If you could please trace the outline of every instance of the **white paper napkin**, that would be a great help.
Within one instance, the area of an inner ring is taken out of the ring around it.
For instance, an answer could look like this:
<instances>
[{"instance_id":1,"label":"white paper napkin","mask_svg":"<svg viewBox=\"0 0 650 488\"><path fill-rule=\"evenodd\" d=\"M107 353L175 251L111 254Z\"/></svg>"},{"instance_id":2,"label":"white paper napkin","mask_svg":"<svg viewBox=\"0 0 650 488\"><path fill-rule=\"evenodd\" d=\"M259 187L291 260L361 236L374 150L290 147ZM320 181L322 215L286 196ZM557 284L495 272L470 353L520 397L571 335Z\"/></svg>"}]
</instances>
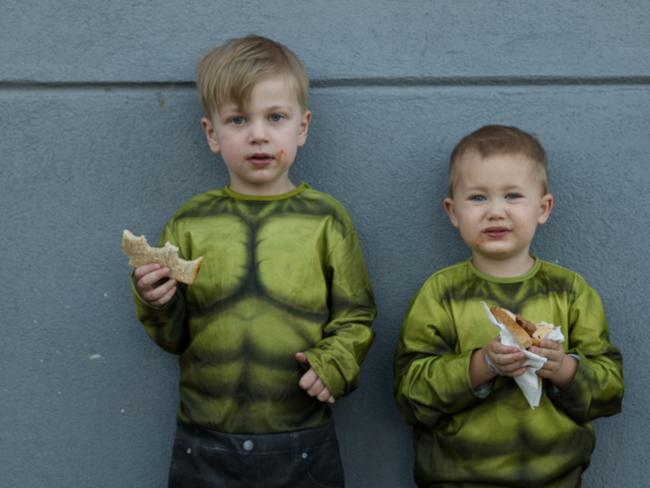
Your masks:
<instances>
[{"instance_id":1,"label":"white paper napkin","mask_svg":"<svg viewBox=\"0 0 650 488\"><path fill-rule=\"evenodd\" d=\"M535 372L545 364L547 359L524 349L519 346L507 327L497 321L490 311L489 307L485 302L481 302L491 322L500 329L501 344L516 347L524 352L526 359L525 365L527 366L525 373L515 378L514 379L528 402L531 408L536 408L540 403L542 391L542 379ZM564 342L564 337L560 327L557 326L544 338L560 342Z\"/></svg>"}]
</instances>

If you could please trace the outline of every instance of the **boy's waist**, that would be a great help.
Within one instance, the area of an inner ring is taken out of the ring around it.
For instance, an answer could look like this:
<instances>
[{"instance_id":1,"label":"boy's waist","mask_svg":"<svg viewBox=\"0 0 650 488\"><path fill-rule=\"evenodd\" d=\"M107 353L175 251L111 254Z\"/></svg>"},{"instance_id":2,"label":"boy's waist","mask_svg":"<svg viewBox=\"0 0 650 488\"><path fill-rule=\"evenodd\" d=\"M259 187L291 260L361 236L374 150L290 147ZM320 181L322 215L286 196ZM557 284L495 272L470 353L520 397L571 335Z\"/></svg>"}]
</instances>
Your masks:
<instances>
[{"instance_id":1,"label":"boy's waist","mask_svg":"<svg viewBox=\"0 0 650 488\"><path fill-rule=\"evenodd\" d=\"M303 370L291 353L272 356L255 357L253 361L240 361L218 363L196 362L182 362L177 417L180 422L219 432L232 433L268 433L291 432L320 426L329 420L331 414L328 405L307 394L298 384Z\"/></svg>"},{"instance_id":2,"label":"boy's waist","mask_svg":"<svg viewBox=\"0 0 650 488\"><path fill-rule=\"evenodd\" d=\"M243 454L250 453L266 453L286 451L303 451L309 448L313 448L318 445L336 441L336 435L333 421L330 420L323 425L318 427L287 432L256 434L245 433L237 434L221 432L194 425L190 425L179 421L177 425L177 435L191 440L193 445L200 445L215 449Z\"/></svg>"}]
</instances>

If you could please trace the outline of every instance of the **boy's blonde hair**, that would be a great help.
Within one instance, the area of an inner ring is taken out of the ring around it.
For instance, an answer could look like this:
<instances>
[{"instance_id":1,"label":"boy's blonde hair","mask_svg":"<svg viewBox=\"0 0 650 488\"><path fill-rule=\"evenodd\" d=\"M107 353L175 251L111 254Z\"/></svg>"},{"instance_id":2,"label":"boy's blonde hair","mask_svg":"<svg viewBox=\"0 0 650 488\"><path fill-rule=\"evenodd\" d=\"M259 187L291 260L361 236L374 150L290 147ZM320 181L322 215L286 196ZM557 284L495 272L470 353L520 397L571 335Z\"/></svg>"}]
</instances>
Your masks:
<instances>
[{"instance_id":1,"label":"boy's blonde hair","mask_svg":"<svg viewBox=\"0 0 650 488\"><path fill-rule=\"evenodd\" d=\"M307 102L309 82L306 71L302 63L292 51L282 44L261 36L251 35L241 38L233 39L209 52L198 64L197 73L197 88L206 117L213 117L222 106L232 102L239 107L245 108L256 83L274 76L286 76L295 90L298 102L303 112L307 111Z\"/></svg>"},{"instance_id":2,"label":"boy's blonde hair","mask_svg":"<svg viewBox=\"0 0 650 488\"><path fill-rule=\"evenodd\" d=\"M448 196L453 198L453 190L455 182L454 166L464 156L471 153L478 153L483 159L496 155L521 155L533 162L540 177L544 194L549 193L549 187L547 169L547 158L544 148L536 137L516 127L497 125L487 125L480 128L461 139L452 152L449 163L448 182Z\"/></svg>"}]
</instances>

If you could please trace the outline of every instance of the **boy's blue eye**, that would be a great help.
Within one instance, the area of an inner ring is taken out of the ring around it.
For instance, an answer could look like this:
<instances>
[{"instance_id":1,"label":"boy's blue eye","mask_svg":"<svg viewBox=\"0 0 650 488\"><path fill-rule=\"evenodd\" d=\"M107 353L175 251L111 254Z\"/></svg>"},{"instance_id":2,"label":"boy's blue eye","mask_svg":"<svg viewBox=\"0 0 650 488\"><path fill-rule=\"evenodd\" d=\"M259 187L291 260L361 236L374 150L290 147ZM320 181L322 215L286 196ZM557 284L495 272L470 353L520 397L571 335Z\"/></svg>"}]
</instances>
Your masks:
<instances>
[{"instance_id":1,"label":"boy's blue eye","mask_svg":"<svg viewBox=\"0 0 650 488\"><path fill-rule=\"evenodd\" d=\"M269 116L270 121L274 122L278 122L286 117L283 114L279 113L274 113Z\"/></svg>"},{"instance_id":2,"label":"boy's blue eye","mask_svg":"<svg viewBox=\"0 0 650 488\"><path fill-rule=\"evenodd\" d=\"M519 193L515 192L511 192L507 194L506 195L506 199L514 199L523 198L523 195Z\"/></svg>"},{"instance_id":3,"label":"boy's blue eye","mask_svg":"<svg viewBox=\"0 0 650 488\"><path fill-rule=\"evenodd\" d=\"M244 123L245 121L245 117L241 116L233 116L229 119L230 123L231 123L235 125L240 125Z\"/></svg>"},{"instance_id":4,"label":"boy's blue eye","mask_svg":"<svg viewBox=\"0 0 650 488\"><path fill-rule=\"evenodd\" d=\"M468 200L476 202L480 202L486 200L486 198L484 195L478 194L473 194L468 197Z\"/></svg>"}]
</instances>

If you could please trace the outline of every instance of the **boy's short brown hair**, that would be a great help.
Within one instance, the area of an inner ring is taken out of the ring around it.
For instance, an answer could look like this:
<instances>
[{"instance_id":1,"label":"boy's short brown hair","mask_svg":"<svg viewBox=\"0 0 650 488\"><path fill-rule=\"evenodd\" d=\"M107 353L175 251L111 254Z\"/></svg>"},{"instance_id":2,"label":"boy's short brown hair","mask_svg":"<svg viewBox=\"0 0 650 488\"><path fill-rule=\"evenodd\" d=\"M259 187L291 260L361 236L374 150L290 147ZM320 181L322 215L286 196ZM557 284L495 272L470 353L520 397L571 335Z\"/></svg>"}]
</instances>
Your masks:
<instances>
[{"instance_id":1,"label":"boy's short brown hair","mask_svg":"<svg viewBox=\"0 0 650 488\"><path fill-rule=\"evenodd\" d=\"M547 159L545 150L536 137L516 127L497 125L487 125L480 128L461 139L452 152L449 161L448 184L448 196L453 198L454 176L454 167L457 161L469 153L476 153L485 158L496 155L521 155L533 162L539 174L543 187L543 194L549 193L549 188L547 170Z\"/></svg>"},{"instance_id":2,"label":"boy's short brown hair","mask_svg":"<svg viewBox=\"0 0 650 488\"><path fill-rule=\"evenodd\" d=\"M274 76L286 76L295 89L298 102L303 112L307 110L307 101L309 82L306 71L302 63L292 51L282 44L262 36L251 35L241 38L233 39L214 49L202 58L197 67L197 88L206 117L212 117L224 104L233 103L240 107L245 108L249 100L252 90L256 83Z\"/></svg>"}]
</instances>

